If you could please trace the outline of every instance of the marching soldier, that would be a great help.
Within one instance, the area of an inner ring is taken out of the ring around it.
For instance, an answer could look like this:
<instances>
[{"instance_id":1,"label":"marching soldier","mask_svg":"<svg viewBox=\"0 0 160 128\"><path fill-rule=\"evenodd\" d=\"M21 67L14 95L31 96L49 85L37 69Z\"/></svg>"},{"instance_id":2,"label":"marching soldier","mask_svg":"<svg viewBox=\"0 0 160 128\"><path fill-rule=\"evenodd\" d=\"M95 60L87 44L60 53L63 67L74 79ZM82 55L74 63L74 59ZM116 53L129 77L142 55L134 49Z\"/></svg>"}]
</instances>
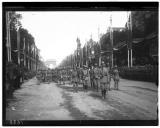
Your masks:
<instances>
[{"instance_id":1,"label":"marching soldier","mask_svg":"<svg viewBox=\"0 0 160 128\"><path fill-rule=\"evenodd\" d=\"M105 64L106 63L102 62L101 76L100 85L101 83L101 88L102 98L105 99L106 97L106 93L108 90L107 86L108 84L109 79L108 81L109 72L108 69Z\"/></svg>"},{"instance_id":2,"label":"marching soldier","mask_svg":"<svg viewBox=\"0 0 160 128\"><path fill-rule=\"evenodd\" d=\"M97 65L97 63L95 64L94 73L94 84L96 88L96 89L98 93L98 91L100 84L100 80L99 82L100 78L100 70Z\"/></svg>"},{"instance_id":3,"label":"marching soldier","mask_svg":"<svg viewBox=\"0 0 160 128\"><path fill-rule=\"evenodd\" d=\"M38 70L36 76L38 83L36 84L40 85L41 81L41 74L40 70Z\"/></svg>"},{"instance_id":4,"label":"marching soldier","mask_svg":"<svg viewBox=\"0 0 160 128\"><path fill-rule=\"evenodd\" d=\"M62 81L63 85L65 85L66 75L66 70L64 68L62 71Z\"/></svg>"},{"instance_id":5,"label":"marching soldier","mask_svg":"<svg viewBox=\"0 0 160 128\"><path fill-rule=\"evenodd\" d=\"M79 77L79 84L84 84L82 83L83 75L83 69L81 68L79 68L79 73L78 71Z\"/></svg>"},{"instance_id":6,"label":"marching soldier","mask_svg":"<svg viewBox=\"0 0 160 128\"><path fill-rule=\"evenodd\" d=\"M83 74L83 87L85 91L87 91L89 83L89 72L87 68L88 67L84 65Z\"/></svg>"},{"instance_id":7,"label":"marching soldier","mask_svg":"<svg viewBox=\"0 0 160 128\"><path fill-rule=\"evenodd\" d=\"M73 83L72 78L72 71L74 70L70 69L69 72L69 79L70 83L68 84L72 84Z\"/></svg>"},{"instance_id":8,"label":"marching soldier","mask_svg":"<svg viewBox=\"0 0 160 128\"><path fill-rule=\"evenodd\" d=\"M107 67L106 67L108 70L108 74L109 72L108 77L108 91L112 90L111 89L110 85L111 87L111 70L109 66L109 63L107 63Z\"/></svg>"},{"instance_id":9,"label":"marching soldier","mask_svg":"<svg viewBox=\"0 0 160 128\"><path fill-rule=\"evenodd\" d=\"M50 70L48 70L50 69L46 70L46 80L49 85L50 81Z\"/></svg>"},{"instance_id":10,"label":"marching soldier","mask_svg":"<svg viewBox=\"0 0 160 128\"><path fill-rule=\"evenodd\" d=\"M90 75L90 78L91 88L95 89L94 78L94 67L92 65L90 72L89 71Z\"/></svg>"},{"instance_id":11,"label":"marching soldier","mask_svg":"<svg viewBox=\"0 0 160 128\"><path fill-rule=\"evenodd\" d=\"M62 69L60 69L59 72L59 80L60 86L62 83L62 77L63 79L62 73Z\"/></svg>"},{"instance_id":12,"label":"marching soldier","mask_svg":"<svg viewBox=\"0 0 160 128\"><path fill-rule=\"evenodd\" d=\"M78 93L78 77L77 68L75 66L72 72L72 77L73 87L76 93L77 91Z\"/></svg>"},{"instance_id":13,"label":"marching soldier","mask_svg":"<svg viewBox=\"0 0 160 128\"><path fill-rule=\"evenodd\" d=\"M116 65L113 71L114 77L114 87L117 91L119 88L119 72L117 66L118 65Z\"/></svg>"},{"instance_id":14,"label":"marching soldier","mask_svg":"<svg viewBox=\"0 0 160 128\"><path fill-rule=\"evenodd\" d=\"M51 72L52 70L52 81L55 81L55 70L52 69Z\"/></svg>"}]
</instances>

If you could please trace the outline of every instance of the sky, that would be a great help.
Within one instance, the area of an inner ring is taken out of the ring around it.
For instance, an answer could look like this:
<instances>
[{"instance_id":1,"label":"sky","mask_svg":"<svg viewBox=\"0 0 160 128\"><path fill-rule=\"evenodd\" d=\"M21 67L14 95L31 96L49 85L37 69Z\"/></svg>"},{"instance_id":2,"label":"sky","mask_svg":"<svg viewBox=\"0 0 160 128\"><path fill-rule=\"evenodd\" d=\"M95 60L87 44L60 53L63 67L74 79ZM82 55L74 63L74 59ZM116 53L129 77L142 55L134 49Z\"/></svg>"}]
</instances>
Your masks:
<instances>
[{"instance_id":1,"label":"sky","mask_svg":"<svg viewBox=\"0 0 160 128\"><path fill-rule=\"evenodd\" d=\"M110 17L112 14L112 23L113 27L124 27L127 20L127 12L116 12L102 11L98 12L94 11L95 12L83 11L61 11L43 12L37 11L39 12L34 12L28 11L30 12L16 12L22 14L22 17L21 21L23 28L27 29L30 34L34 37L36 46L40 49L40 54L44 60L45 61L49 59L53 59L57 61L57 65L67 56L73 53L76 48L77 43L76 42L77 37L79 38L82 45L83 46L87 40L88 40L92 37L93 40L98 41L98 27L99 29L99 34L101 34L106 33L107 29L110 24Z\"/></svg>"}]
</instances>

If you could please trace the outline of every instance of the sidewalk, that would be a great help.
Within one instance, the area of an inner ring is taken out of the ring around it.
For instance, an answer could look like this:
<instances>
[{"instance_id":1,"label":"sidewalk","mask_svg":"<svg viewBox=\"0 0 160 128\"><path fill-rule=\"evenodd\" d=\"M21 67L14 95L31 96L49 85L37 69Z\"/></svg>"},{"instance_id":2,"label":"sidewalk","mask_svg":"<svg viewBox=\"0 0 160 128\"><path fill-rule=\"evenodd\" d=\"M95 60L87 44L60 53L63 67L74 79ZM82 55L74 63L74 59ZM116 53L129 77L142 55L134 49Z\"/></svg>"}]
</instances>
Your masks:
<instances>
[{"instance_id":1,"label":"sidewalk","mask_svg":"<svg viewBox=\"0 0 160 128\"><path fill-rule=\"evenodd\" d=\"M137 81L124 79L120 79L120 87L125 87L123 86L128 87L137 87L143 89L154 91L158 91L158 89L156 85L154 84L156 83L151 82Z\"/></svg>"}]
</instances>

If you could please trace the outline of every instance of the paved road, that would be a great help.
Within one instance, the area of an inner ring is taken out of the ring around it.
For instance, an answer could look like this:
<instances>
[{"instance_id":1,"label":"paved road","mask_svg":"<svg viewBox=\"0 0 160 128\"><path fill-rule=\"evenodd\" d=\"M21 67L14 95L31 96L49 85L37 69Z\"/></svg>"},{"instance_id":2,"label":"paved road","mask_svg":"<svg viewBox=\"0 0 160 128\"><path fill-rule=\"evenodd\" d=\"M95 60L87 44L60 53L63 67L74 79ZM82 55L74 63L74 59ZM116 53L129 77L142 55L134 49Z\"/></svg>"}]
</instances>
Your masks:
<instances>
[{"instance_id":1,"label":"paved road","mask_svg":"<svg viewBox=\"0 0 160 128\"><path fill-rule=\"evenodd\" d=\"M101 98L100 92L98 92L91 90L87 92L83 91L81 85L79 88L79 92L75 93L71 85L68 84L64 85L56 85L56 83L49 83L51 84L43 83L37 86L37 81L35 77L22 85L21 89L15 91L13 98L7 100L8 106L6 110L6 116L7 120L67 120L146 120L157 119L157 97L158 90L156 86L152 83L146 82L140 82L121 79L120 84L120 91L113 90L109 91L105 100Z\"/></svg>"}]
</instances>

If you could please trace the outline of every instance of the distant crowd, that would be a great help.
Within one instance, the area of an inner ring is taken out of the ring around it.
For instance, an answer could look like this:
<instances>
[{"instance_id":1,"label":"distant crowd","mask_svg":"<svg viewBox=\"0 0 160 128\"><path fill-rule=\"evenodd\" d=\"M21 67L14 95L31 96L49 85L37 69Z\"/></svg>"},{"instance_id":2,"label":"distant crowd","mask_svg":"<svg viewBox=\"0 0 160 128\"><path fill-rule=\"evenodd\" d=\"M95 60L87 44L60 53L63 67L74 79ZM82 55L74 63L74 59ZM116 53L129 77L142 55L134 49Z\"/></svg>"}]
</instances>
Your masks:
<instances>
[{"instance_id":1,"label":"distant crowd","mask_svg":"<svg viewBox=\"0 0 160 128\"><path fill-rule=\"evenodd\" d=\"M66 82L69 82L69 84L72 84L75 92L78 92L78 87L79 85L83 85L83 88L85 92L87 92L89 88L89 87L96 90L98 92L100 89L102 97L104 100L106 97L106 93L111 90L111 79L115 80L114 81L114 89L117 90L119 89L119 82L120 78L119 77L119 73L118 69L116 65L112 68L109 67L109 64L105 64L103 61L100 67L96 64L90 68L89 68L85 65L82 67L78 67L76 66L72 68L65 68L57 69L59 68L53 69L43 70L39 69L37 72L36 76L38 81L38 84L42 84L40 83L45 82L49 83L54 81L55 82L59 85L66 84Z\"/></svg>"}]
</instances>

